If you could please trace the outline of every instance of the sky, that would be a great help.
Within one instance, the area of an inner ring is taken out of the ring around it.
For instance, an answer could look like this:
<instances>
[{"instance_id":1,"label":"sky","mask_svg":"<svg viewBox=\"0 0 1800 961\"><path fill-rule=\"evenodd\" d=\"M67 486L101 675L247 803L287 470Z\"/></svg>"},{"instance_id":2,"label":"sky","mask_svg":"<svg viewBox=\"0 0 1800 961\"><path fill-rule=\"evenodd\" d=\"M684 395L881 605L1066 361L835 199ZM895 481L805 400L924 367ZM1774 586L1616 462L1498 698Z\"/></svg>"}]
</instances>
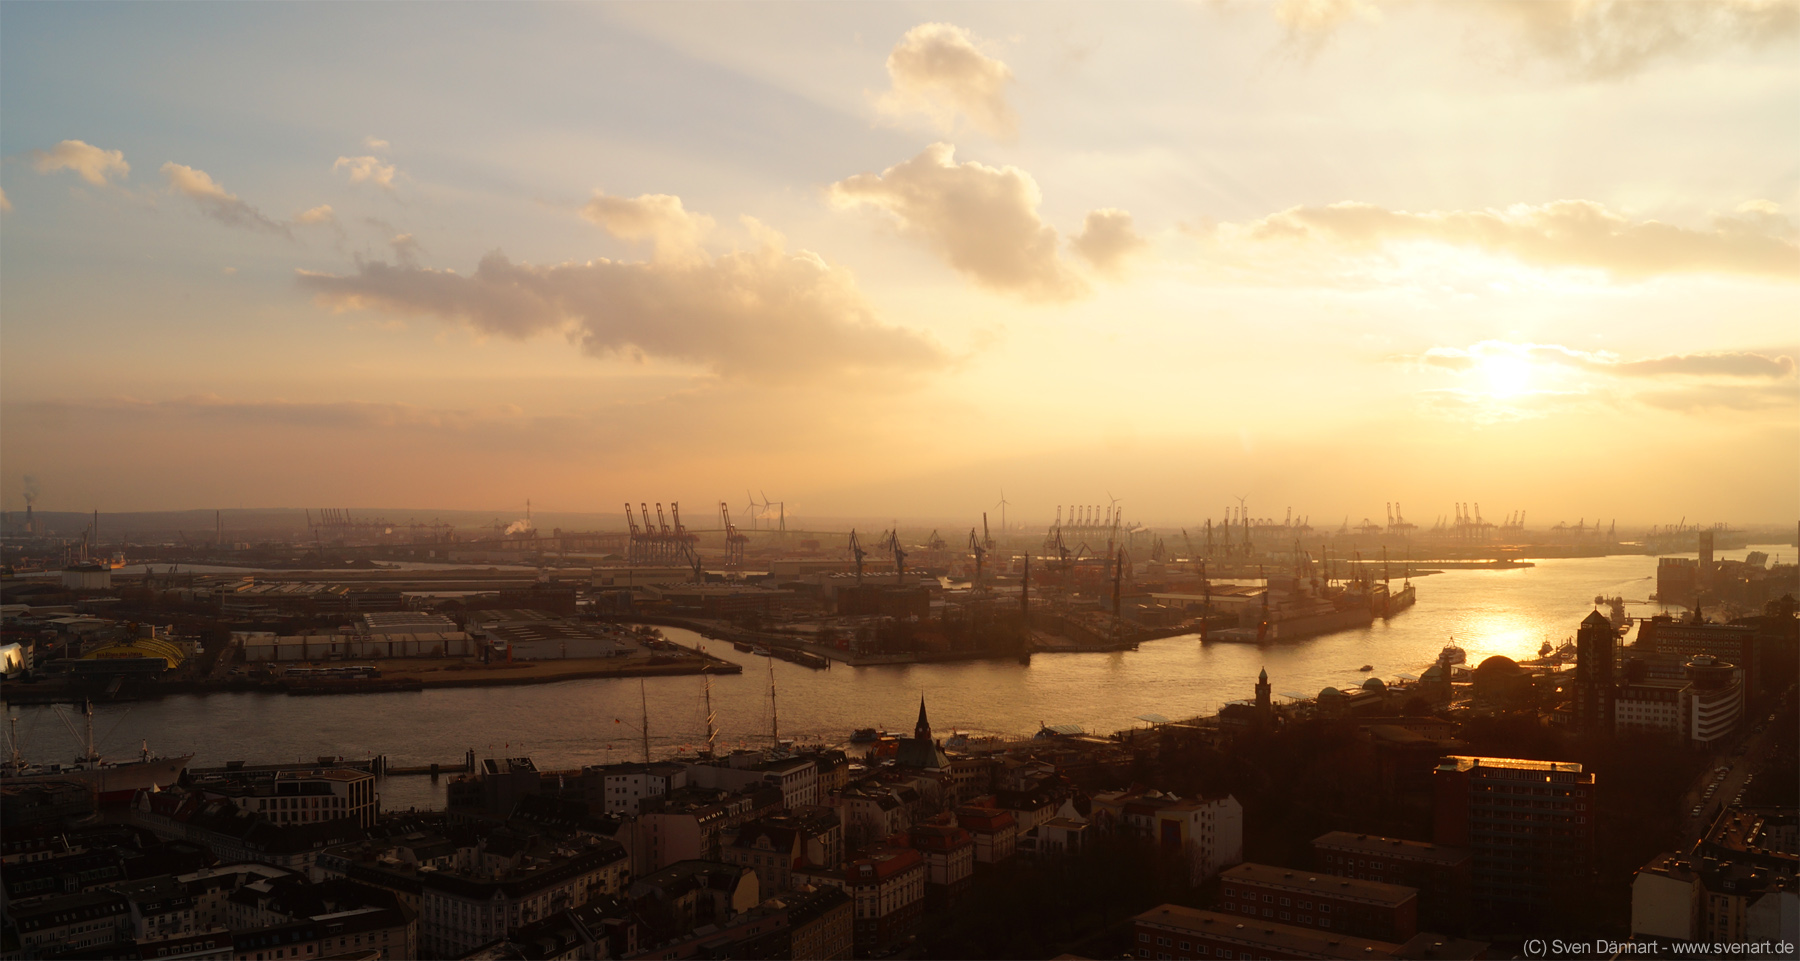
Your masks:
<instances>
[{"instance_id":1,"label":"sky","mask_svg":"<svg viewBox=\"0 0 1800 961\"><path fill-rule=\"evenodd\" d=\"M1355 521L1399 500L1416 523L1466 501L1539 520L1792 522L1800 511L1800 2L1218 0L1104 4L0 4L0 503L101 511L325 505L612 511L625 501L741 502L751 489L803 516L976 519L1005 496L1013 523L1047 522L1058 505L1119 502L1134 521L1191 524L1247 497L1251 515Z\"/></svg>"}]
</instances>

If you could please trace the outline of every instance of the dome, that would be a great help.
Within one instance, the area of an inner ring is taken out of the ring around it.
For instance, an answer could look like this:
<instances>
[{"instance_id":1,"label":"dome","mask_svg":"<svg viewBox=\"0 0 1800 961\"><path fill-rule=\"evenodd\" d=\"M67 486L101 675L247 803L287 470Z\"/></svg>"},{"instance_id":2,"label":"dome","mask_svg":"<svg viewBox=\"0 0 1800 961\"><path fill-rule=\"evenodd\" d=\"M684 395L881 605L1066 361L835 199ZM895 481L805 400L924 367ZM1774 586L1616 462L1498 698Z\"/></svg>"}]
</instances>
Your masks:
<instances>
[{"instance_id":1,"label":"dome","mask_svg":"<svg viewBox=\"0 0 1800 961\"><path fill-rule=\"evenodd\" d=\"M1386 689L1386 685L1381 679L1374 677L1370 677L1362 683L1362 690L1372 692L1385 693Z\"/></svg>"},{"instance_id":2,"label":"dome","mask_svg":"<svg viewBox=\"0 0 1800 961\"><path fill-rule=\"evenodd\" d=\"M1444 675L1444 671L1441 665L1435 663L1425 669L1421 676L1422 679L1426 680L1441 679Z\"/></svg>"},{"instance_id":3,"label":"dome","mask_svg":"<svg viewBox=\"0 0 1800 961\"><path fill-rule=\"evenodd\" d=\"M1481 662L1476 669L1477 673L1492 673L1497 671L1510 674L1522 671L1517 662L1503 655L1493 655Z\"/></svg>"},{"instance_id":4,"label":"dome","mask_svg":"<svg viewBox=\"0 0 1800 961\"><path fill-rule=\"evenodd\" d=\"M1343 693L1336 688L1327 686L1319 694L1319 699L1323 700L1329 697L1341 697Z\"/></svg>"},{"instance_id":5,"label":"dome","mask_svg":"<svg viewBox=\"0 0 1800 961\"><path fill-rule=\"evenodd\" d=\"M1611 630L1611 622L1596 609L1582 621L1582 627L1593 626Z\"/></svg>"}]
</instances>

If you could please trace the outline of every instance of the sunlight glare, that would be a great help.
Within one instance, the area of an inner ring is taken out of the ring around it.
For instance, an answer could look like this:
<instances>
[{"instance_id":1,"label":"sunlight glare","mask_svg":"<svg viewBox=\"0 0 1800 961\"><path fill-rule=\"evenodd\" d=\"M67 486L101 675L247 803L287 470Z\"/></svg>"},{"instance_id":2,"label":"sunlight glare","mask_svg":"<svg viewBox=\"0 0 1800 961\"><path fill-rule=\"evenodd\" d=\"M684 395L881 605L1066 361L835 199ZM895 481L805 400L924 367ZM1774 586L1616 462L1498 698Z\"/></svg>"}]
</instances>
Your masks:
<instances>
[{"instance_id":1,"label":"sunlight glare","mask_svg":"<svg viewBox=\"0 0 1800 961\"><path fill-rule=\"evenodd\" d=\"M1487 383L1488 393L1493 396L1503 398L1516 396L1530 391L1533 372L1531 363L1523 358L1511 356L1487 356L1480 361L1480 371Z\"/></svg>"}]
</instances>

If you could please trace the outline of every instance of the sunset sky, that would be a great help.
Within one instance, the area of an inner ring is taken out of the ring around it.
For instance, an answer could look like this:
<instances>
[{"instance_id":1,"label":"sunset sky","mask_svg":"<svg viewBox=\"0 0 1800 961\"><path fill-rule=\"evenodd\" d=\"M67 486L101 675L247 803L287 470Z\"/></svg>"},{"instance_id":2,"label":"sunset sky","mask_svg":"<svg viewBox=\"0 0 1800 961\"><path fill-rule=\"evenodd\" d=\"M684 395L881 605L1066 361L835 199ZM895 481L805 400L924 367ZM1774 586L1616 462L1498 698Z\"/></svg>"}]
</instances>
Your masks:
<instances>
[{"instance_id":1,"label":"sunset sky","mask_svg":"<svg viewBox=\"0 0 1800 961\"><path fill-rule=\"evenodd\" d=\"M1358 520L1398 498L1417 522L1475 500L1491 518L1524 508L1535 527L1565 520L1791 522L1800 480L1800 2L1222 2L1153 4L3 4L0 16L0 500L18 510L28 475L57 510L302 506L614 510L625 500L741 501L753 487L802 516L977 517L1005 491L1015 520L1048 520L1057 504L1121 498L1134 520L1188 524L1248 494L1253 513Z\"/></svg>"}]
</instances>

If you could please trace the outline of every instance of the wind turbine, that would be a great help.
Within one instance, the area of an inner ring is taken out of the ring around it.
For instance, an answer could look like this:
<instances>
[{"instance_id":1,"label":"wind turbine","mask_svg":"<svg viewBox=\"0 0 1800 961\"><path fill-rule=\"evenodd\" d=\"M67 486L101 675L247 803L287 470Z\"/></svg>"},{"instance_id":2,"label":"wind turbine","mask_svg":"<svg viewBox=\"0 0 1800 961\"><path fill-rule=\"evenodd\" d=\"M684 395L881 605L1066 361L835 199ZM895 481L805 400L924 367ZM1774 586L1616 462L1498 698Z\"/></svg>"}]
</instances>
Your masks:
<instances>
[{"instance_id":1,"label":"wind turbine","mask_svg":"<svg viewBox=\"0 0 1800 961\"><path fill-rule=\"evenodd\" d=\"M1002 519L1001 527L1004 534L1008 529L1005 509L1009 502L1005 499L1003 487L1000 491L1000 499L993 507L997 508L1001 511Z\"/></svg>"},{"instance_id":2,"label":"wind turbine","mask_svg":"<svg viewBox=\"0 0 1800 961\"><path fill-rule=\"evenodd\" d=\"M746 511L752 523L752 530L757 530L757 504L753 494L747 488L747 502Z\"/></svg>"}]
</instances>

